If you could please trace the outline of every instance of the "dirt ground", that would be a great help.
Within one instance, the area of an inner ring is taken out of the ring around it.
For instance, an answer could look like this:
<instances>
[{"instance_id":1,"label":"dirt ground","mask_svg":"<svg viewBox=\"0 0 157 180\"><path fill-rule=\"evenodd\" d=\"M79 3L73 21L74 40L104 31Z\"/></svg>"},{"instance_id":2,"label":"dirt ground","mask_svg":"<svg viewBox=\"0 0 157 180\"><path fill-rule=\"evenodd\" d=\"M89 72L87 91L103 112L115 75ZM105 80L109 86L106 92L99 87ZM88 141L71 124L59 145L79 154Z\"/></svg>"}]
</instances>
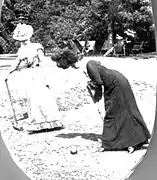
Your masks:
<instances>
[{"instance_id":1,"label":"dirt ground","mask_svg":"<svg viewBox=\"0 0 157 180\"><path fill-rule=\"evenodd\" d=\"M27 133L15 131L12 127L11 122L14 121L4 82L4 77L6 73L4 65L11 63L6 61L1 61L0 65L4 69L0 71L0 110L1 114L0 119L0 127L2 132L2 136L13 158L21 169L33 180L106 180L124 180L141 160L146 152L146 150L135 151L132 155L124 151L114 152L98 152L101 145L100 137L102 132L102 127L103 123L86 89L86 82L87 80L84 73L86 62L91 59L94 59L99 61L108 68L115 69L121 72L127 77L130 82L140 110L151 133L152 133L155 114L155 101L157 73L156 69L157 65L157 62L155 58L144 59L139 57L138 60L131 58L118 58L86 57L80 62L80 67L78 70L72 69L64 70L56 68L54 64L46 69L48 76L48 80L57 98L57 103L63 118L62 121L66 128L62 130L37 134L29 135ZM22 107L19 101L15 103L17 115L29 108L27 103L26 105L22 99ZM10 86L14 89L16 86L16 81L10 82ZM17 91L12 94L22 98L20 91ZM77 154L73 155L69 152L73 149L77 149Z\"/></svg>"}]
</instances>

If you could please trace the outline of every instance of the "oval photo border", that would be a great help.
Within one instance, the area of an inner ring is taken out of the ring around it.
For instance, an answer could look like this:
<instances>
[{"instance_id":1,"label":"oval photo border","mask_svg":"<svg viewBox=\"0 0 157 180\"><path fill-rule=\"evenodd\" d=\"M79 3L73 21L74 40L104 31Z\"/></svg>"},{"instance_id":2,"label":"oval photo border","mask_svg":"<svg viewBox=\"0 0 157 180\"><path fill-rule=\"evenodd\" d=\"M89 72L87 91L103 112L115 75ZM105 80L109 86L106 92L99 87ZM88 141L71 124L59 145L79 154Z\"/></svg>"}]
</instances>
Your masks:
<instances>
[{"instance_id":1,"label":"oval photo border","mask_svg":"<svg viewBox=\"0 0 157 180\"><path fill-rule=\"evenodd\" d=\"M149 147L145 155L143 160L134 168L135 171L131 174L132 175L126 179L129 180L155 180L156 175L157 159L157 113L157 95L156 98L156 105L155 120L153 129L153 133L152 138L150 142ZM17 180L30 180L26 174L19 168L13 160L3 140L0 131L0 177L4 180L10 180L8 179ZM151 0L150 2L152 5L154 22L156 27L157 27L157 0ZM3 2L5 0L0 0L0 16L1 18L1 13ZM156 45L157 43L157 37L156 39ZM157 93L157 89L156 87L156 91Z\"/></svg>"}]
</instances>

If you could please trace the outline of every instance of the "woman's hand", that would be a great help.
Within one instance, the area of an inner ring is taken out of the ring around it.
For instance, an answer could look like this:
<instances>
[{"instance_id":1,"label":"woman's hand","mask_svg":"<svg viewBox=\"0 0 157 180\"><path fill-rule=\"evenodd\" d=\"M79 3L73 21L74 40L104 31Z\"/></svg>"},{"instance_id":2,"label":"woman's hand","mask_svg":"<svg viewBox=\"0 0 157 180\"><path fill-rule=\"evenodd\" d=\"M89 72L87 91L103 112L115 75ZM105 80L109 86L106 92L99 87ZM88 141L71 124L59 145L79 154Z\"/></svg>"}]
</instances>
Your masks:
<instances>
[{"instance_id":1,"label":"woman's hand","mask_svg":"<svg viewBox=\"0 0 157 180\"><path fill-rule=\"evenodd\" d=\"M7 74L4 78L5 82L9 81L8 80L8 78L10 74L8 72Z\"/></svg>"},{"instance_id":2,"label":"woman's hand","mask_svg":"<svg viewBox=\"0 0 157 180\"><path fill-rule=\"evenodd\" d=\"M88 81L87 84L87 88L90 94L90 95L92 98L94 102L95 103L99 102L102 98L102 86L98 85L97 85L92 81Z\"/></svg>"},{"instance_id":3,"label":"woman's hand","mask_svg":"<svg viewBox=\"0 0 157 180\"><path fill-rule=\"evenodd\" d=\"M7 70L7 73L5 77L5 81L7 81L10 75L11 74L15 71L16 71L20 64L22 60L17 60L17 63L14 64L9 71L9 73Z\"/></svg>"},{"instance_id":4,"label":"woman's hand","mask_svg":"<svg viewBox=\"0 0 157 180\"><path fill-rule=\"evenodd\" d=\"M93 90L95 90L97 88L96 84L92 81L88 81L87 83L89 87Z\"/></svg>"},{"instance_id":5,"label":"woman's hand","mask_svg":"<svg viewBox=\"0 0 157 180\"><path fill-rule=\"evenodd\" d=\"M37 53L39 60L39 65L40 67L44 67L46 62L45 61L45 57L44 53L42 49L38 49L37 52Z\"/></svg>"},{"instance_id":6,"label":"woman's hand","mask_svg":"<svg viewBox=\"0 0 157 180\"><path fill-rule=\"evenodd\" d=\"M4 80L7 81L8 81L8 79L10 75L12 72L13 71L6 71L5 75L4 76Z\"/></svg>"},{"instance_id":7,"label":"woman's hand","mask_svg":"<svg viewBox=\"0 0 157 180\"><path fill-rule=\"evenodd\" d=\"M15 71L13 70L9 71L8 73L8 70L4 78L5 82L6 80L7 82L10 75L11 74Z\"/></svg>"}]
</instances>

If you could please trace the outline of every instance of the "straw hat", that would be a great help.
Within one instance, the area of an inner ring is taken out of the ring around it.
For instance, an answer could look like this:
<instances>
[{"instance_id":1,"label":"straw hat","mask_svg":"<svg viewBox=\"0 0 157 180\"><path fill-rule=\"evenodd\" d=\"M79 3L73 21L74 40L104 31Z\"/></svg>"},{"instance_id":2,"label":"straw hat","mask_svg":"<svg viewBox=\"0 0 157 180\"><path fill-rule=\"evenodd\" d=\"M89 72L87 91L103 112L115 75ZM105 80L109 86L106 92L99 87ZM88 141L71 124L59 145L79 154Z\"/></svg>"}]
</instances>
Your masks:
<instances>
[{"instance_id":1,"label":"straw hat","mask_svg":"<svg viewBox=\"0 0 157 180\"><path fill-rule=\"evenodd\" d=\"M27 40L31 38L33 34L33 27L30 25L23 24L19 23L16 27L13 33L13 37L14 39L19 41L23 41Z\"/></svg>"}]
</instances>

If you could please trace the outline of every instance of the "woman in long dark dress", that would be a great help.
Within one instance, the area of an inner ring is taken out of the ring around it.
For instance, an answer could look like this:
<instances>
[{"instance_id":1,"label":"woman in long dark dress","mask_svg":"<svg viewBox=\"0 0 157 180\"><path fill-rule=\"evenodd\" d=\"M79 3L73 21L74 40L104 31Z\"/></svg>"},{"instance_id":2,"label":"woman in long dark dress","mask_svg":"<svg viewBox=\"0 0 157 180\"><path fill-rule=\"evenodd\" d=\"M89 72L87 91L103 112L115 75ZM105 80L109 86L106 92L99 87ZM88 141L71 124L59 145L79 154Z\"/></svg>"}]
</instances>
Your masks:
<instances>
[{"instance_id":1,"label":"woman in long dark dress","mask_svg":"<svg viewBox=\"0 0 157 180\"><path fill-rule=\"evenodd\" d=\"M91 80L92 84L90 87L94 87L95 91L94 96L95 101L99 101L102 97L102 94L104 95L104 100L106 115L105 113L104 121L102 139L102 143L103 151L108 150L114 150L127 149L131 147L135 150L136 147L141 146L146 143L150 137L150 134L145 123L136 103L134 95L130 85L128 81L120 72L113 70L108 69L100 64L100 63L93 60L88 62L86 67L88 75ZM103 86L104 92L102 93L102 88Z\"/></svg>"}]
</instances>

